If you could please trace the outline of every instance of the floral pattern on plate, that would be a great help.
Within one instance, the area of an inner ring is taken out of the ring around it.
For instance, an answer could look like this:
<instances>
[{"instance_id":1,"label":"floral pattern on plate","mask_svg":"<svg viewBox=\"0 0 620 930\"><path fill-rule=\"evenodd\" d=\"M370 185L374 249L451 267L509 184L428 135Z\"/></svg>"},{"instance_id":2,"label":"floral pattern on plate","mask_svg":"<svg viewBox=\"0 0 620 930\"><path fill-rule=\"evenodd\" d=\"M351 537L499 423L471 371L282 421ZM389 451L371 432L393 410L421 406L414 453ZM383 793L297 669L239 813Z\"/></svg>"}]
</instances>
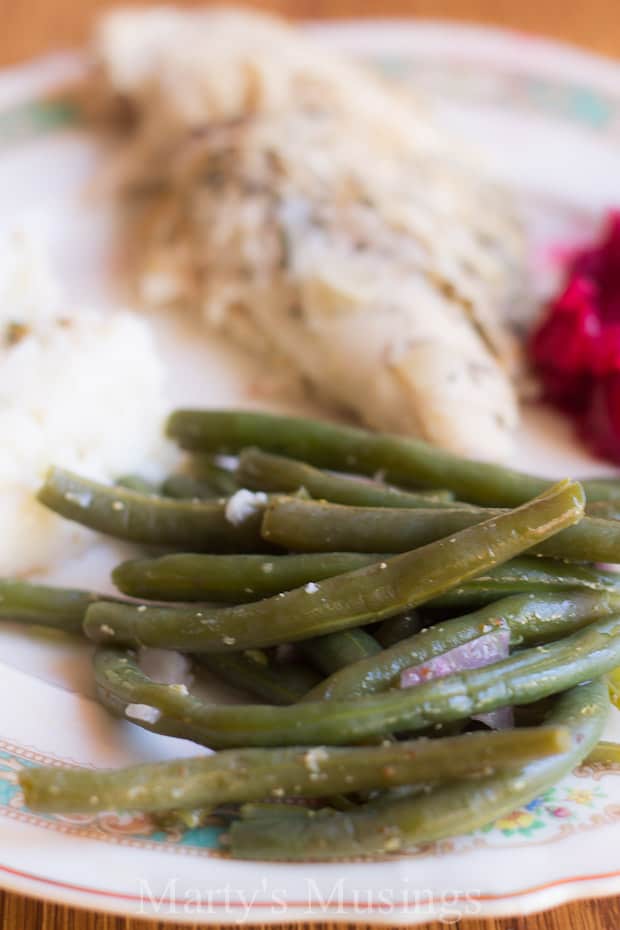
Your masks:
<instances>
[{"instance_id":1,"label":"floral pattern on plate","mask_svg":"<svg viewBox=\"0 0 620 930\"><path fill-rule=\"evenodd\" d=\"M439 856L494 844L523 846L528 840L533 844L548 843L560 839L570 832L589 830L620 821L620 805L612 802L603 782L604 776L620 776L620 766L596 766L578 768L573 775L526 805L504 816L473 834L451 840L426 844L410 852L414 856L433 854ZM117 814L113 813L66 815L34 814L25 807L18 781L19 771L26 766L61 764L58 759L0 740L0 816L26 820L44 828L91 839L153 849L163 846L168 853L171 849L187 854L218 855L218 838L226 823L216 815L208 818L201 827L184 831L176 828L164 829L150 816L138 813Z\"/></svg>"}]
</instances>

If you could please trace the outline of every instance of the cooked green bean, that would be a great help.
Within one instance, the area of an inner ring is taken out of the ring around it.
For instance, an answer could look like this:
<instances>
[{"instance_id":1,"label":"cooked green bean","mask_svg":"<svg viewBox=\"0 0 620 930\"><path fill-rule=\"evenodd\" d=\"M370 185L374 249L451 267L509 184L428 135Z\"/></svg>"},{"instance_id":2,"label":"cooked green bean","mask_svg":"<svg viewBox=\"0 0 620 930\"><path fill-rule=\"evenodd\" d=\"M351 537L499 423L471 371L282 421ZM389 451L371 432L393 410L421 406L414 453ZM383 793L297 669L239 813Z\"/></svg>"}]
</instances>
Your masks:
<instances>
[{"instance_id":1,"label":"cooked green bean","mask_svg":"<svg viewBox=\"0 0 620 930\"><path fill-rule=\"evenodd\" d=\"M196 661L229 685L250 693L268 703L280 705L292 704L299 700L312 688L318 684L319 676L314 670L298 662L274 665L265 653L259 650L252 650L241 653L233 653L221 655L200 654L195 657Z\"/></svg>"},{"instance_id":2,"label":"cooked green bean","mask_svg":"<svg viewBox=\"0 0 620 930\"><path fill-rule=\"evenodd\" d=\"M187 465L188 473L193 477L207 484L215 494L227 497L235 493L240 487L235 476L235 472L217 465L213 456L197 454L190 456Z\"/></svg>"},{"instance_id":3,"label":"cooked green bean","mask_svg":"<svg viewBox=\"0 0 620 930\"><path fill-rule=\"evenodd\" d=\"M162 486L162 494L167 497L178 499L197 500L221 500L221 495L213 490L213 489L208 483L184 474L175 474L166 478Z\"/></svg>"},{"instance_id":4,"label":"cooked green bean","mask_svg":"<svg viewBox=\"0 0 620 930\"><path fill-rule=\"evenodd\" d=\"M472 507L465 509L405 509L370 507L357 507L280 497L268 505L264 514L262 533L264 539L290 549L306 552L334 551L401 552L419 547L506 512ZM576 526L571 526L547 541L532 546L532 552L568 560L613 562L620 561L620 523L586 517Z\"/></svg>"},{"instance_id":5,"label":"cooked green bean","mask_svg":"<svg viewBox=\"0 0 620 930\"><path fill-rule=\"evenodd\" d=\"M573 689L559 698L548 719L548 724L567 728L572 736L570 748L555 756L531 762L505 773L494 774L478 779L466 779L442 786L427 794L378 801L347 812L319 811L289 820L276 813L270 817L264 811L258 818L242 819L232 824L228 834L232 856L254 859L332 859L338 857L396 853L421 843L461 834L479 828L527 803L556 783L584 758L600 738L609 708L604 684L597 681Z\"/></svg>"},{"instance_id":6,"label":"cooked green bean","mask_svg":"<svg viewBox=\"0 0 620 930\"><path fill-rule=\"evenodd\" d=\"M167 432L182 448L193 451L237 453L251 446L304 461L315 466L372 475L381 470L387 481L408 486L420 484L429 487L446 488L454 492L459 499L483 505L515 506L540 493L549 483L547 479L532 476L493 464L465 459L417 440L396 436L372 433L361 429L308 419L245 411L223 410L177 410L168 419ZM584 484L588 501L620 498L620 483L595 480Z\"/></svg>"},{"instance_id":7,"label":"cooked green bean","mask_svg":"<svg viewBox=\"0 0 620 930\"><path fill-rule=\"evenodd\" d=\"M261 506L237 525L227 520L225 504L221 503L174 500L142 494L122 488L104 485L81 477L61 468L51 468L37 497L40 502L63 517L117 538L160 546L178 546L200 551L260 551L265 549L265 544L260 538Z\"/></svg>"},{"instance_id":8,"label":"cooked green bean","mask_svg":"<svg viewBox=\"0 0 620 930\"><path fill-rule=\"evenodd\" d=\"M602 740L598 743L584 760L584 765L592 765L596 764L603 765L620 765L620 743Z\"/></svg>"},{"instance_id":9,"label":"cooked green bean","mask_svg":"<svg viewBox=\"0 0 620 930\"><path fill-rule=\"evenodd\" d=\"M587 477L583 479L594 489L595 494L591 496L591 500L599 499L600 500L611 500L620 498L620 478L617 476L608 476L606 477Z\"/></svg>"},{"instance_id":10,"label":"cooked green bean","mask_svg":"<svg viewBox=\"0 0 620 930\"><path fill-rule=\"evenodd\" d=\"M52 766L23 769L19 777L27 806L32 810L60 813L139 810L151 812L219 805L289 795L312 798L334 793L386 788L418 782L439 781L511 767L567 751L571 744L570 732L564 727L549 726L527 730L469 734L437 740L420 739L396 744L358 748L308 748L228 750L210 756L138 765L127 769L96 771L86 769Z\"/></svg>"},{"instance_id":11,"label":"cooked green bean","mask_svg":"<svg viewBox=\"0 0 620 930\"><path fill-rule=\"evenodd\" d=\"M606 593L584 592L567 592L536 595L519 595L500 600L473 613L440 623L399 642L373 657L360 661L333 674L305 696L304 700L348 700L358 696L379 692L398 685L401 672L411 666L422 664L432 658L472 640L500 625L509 628L512 646L532 645L547 642L574 632L593 621L620 613L620 597Z\"/></svg>"},{"instance_id":12,"label":"cooked green bean","mask_svg":"<svg viewBox=\"0 0 620 930\"><path fill-rule=\"evenodd\" d=\"M268 800L244 804L239 813L243 816L260 818L264 816L270 818L276 813L279 818L284 817L293 819L298 818L305 820L309 814L309 807L301 804L292 804L285 801ZM331 804L333 796L329 797L329 804L330 810L349 810L352 802L355 807L355 802L345 801L345 805L341 807L341 802L346 796L341 794L337 795L338 803ZM221 845L225 847L228 845L228 838L224 837L224 839L220 838ZM394 787L393 791L400 790Z\"/></svg>"},{"instance_id":13,"label":"cooked green bean","mask_svg":"<svg viewBox=\"0 0 620 930\"><path fill-rule=\"evenodd\" d=\"M354 629L345 630L302 642L300 646L303 655L325 674L329 675L348 665L381 652L381 647L377 640L363 629Z\"/></svg>"},{"instance_id":14,"label":"cooked green bean","mask_svg":"<svg viewBox=\"0 0 620 930\"><path fill-rule=\"evenodd\" d=\"M212 823L213 811L212 807L202 807L198 808L175 808L161 812L152 812L152 820L158 829L166 833L178 834L208 826Z\"/></svg>"},{"instance_id":15,"label":"cooked green bean","mask_svg":"<svg viewBox=\"0 0 620 930\"><path fill-rule=\"evenodd\" d=\"M343 504L369 506L416 508L420 507L455 507L452 493L443 491L414 493L402 490L379 481L323 471L305 463L281 456L265 453L258 449L247 449L241 453L236 474L241 486L257 490L284 492L293 492L303 487L312 497Z\"/></svg>"},{"instance_id":16,"label":"cooked green bean","mask_svg":"<svg viewBox=\"0 0 620 930\"><path fill-rule=\"evenodd\" d=\"M87 608L94 602L102 600L103 595L87 591L41 585L19 580L0 579L0 619L51 628L74 634L82 634L82 625Z\"/></svg>"},{"instance_id":17,"label":"cooked green bean","mask_svg":"<svg viewBox=\"0 0 620 930\"><path fill-rule=\"evenodd\" d=\"M95 655L95 677L100 700L111 710L152 731L188 739L215 748L356 743L397 732L422 730L436 725L465 719L506 706L531 703L608 672L620 663L620 614L594 622L564 639L545 645L523 650L495 664L424 683L412 688L395 690L345 701L314 701L279 707L261 705L223 706L205 704L189 694L183 686L157 684L146 677L137 666L130 652L102 648Z\"/></svg>"},{"instance_id":18,"label":"cooked green bean","mask_svg":"<svg viewBox=\"0 0 620 930\"><path fill-rule=\"evenodd\" d=\"M590 566L539 557L524 556L512 560L448 592L425 606L445 609L476 607L507 596L531 593L536 594L582 589L620 594L620 574L598 570Z\"/></svg>"},{"instance_id":19,"label":"cooked green bean","mask_svg":"<svg viewBox=\"0 0 620 930\"><path fill-rule=\"evenodd\" d=\"M405 639L409 638L420 631L424 625L421 616L415 611L410 611L384 620L374 632L373 635L383 648L383 650Z\"/></svg>"},{"instance_id":20,"label":"cooked green bean","mask_svg":"<svg viewBox=\"0 0 620 930\"><path fill-rule=\"evenodd\" d=\"M620 520L620 501L615 500L607 500L595 501L587 504L587 513L591 516L616 521Z\"/></svg>"},{"instance_id":21,"label":"cooked green bean","mask_svg":"<svg viewBox=\"0 0 620 930\"><path fill-rule=\"evenodd\" d=\"M233 607L159 607L95 604L88 610L84 625L85 634L97 642L133 645L149 645L191 652L230 652L311 638L365 624L391 616L431 599L578 521L583 513L583 493L580 485L573 482L561 482L529 503L469 528L454 536L369 566L257 602Z\"/></svg>"},{"instance_id":22,"label":"cooked green bean","mask_svg":"<svg viewBox=\"0 0 620 930\"><path fill-rule=\"evenodd\" d=\"M128 474L120 477L115 481L115 485L147 495L160 495L160 490L156 484L138 475Z\"/></svg>"},{"instance_id":23,"label":"cooked green bean","mask_svg":"<svg viewBox=\"0 0 620 930\"><path fill-rule=\"evenodd\" d=\"M176 554L150 559L142 559L125 562L115 568L112 577L119 590L133 597L168 601L213 601L238 603L255 600L358 569L384 559L382 554L340 553L289 555L242 555Z\"/></svg>"}]
</instances>

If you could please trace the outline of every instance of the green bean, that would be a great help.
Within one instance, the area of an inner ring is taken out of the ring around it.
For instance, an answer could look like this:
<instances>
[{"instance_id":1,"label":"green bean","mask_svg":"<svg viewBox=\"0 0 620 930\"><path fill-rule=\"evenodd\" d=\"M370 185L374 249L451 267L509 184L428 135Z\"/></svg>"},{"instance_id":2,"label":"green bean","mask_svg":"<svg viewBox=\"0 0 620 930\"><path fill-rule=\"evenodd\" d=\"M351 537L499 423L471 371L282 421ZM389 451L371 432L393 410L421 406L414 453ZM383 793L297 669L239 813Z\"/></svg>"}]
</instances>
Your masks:
<instances>
[{"instance_id":1,"label":"green bean","mask_svg":"<svg viewBox=\"0 0 620 930\"><path fill-rule=\"evenodd\" d=\"M247 449L241 453L236 474L241 486L257 490L284 492L293 492L303 487L312 497L343 504L370 506L415 508L420 507L454 507L453 494L444 491L415 493L404 491L376 480L326 472L305 463L281 456L265 453L258 449Z\"/></svg>"},{"instance_id":2,"label":"green bean","mask_svg":"<svg viewBox=\"0 0 620 930\"><path fill-rule=\"evenodd\" d=\"M193 808L182 809L175 808L161 812L152 812L152 820L158 829L166 833L178 834L208 826L212 823L213 811L212 807Z\"/></svg>"},{"instance_id":3,"label":"green bean","mask_svg":"<svg viewBox=\"0 0 620 930\"><path fill-rule=\"evenodd\" d=\"M527 730L469 734L437 740L420 739L391 745L356 748L308 748L230 750L207 756L139 765L119 770L99 770L51 766L24 769L19 777L26 803L31 810L60 813L139 810L150 812L190 809L287 796L314 798L333 793L386 788L418 782L439 781L514 766L567 751L571 744L570 732L564 727L551 726Z\"/></svg>"},{"instance_id":4,"label":"green bean","mask_svg":"<svg viewBox=\"0 0 620 930\"><path fill-rule=\"evenodd\" d=\"M405 639L409 638L420 631L423 626L422 619L416 611L410 611L409 612L389 618L381 622L378 629L374 631L374 636L381 646L385 649Z\"/></svg>"},{"instance_id":5,"label":"green bean","mask_svg":"<svg viewBox=\"0 0 620 930\"><path fill-rule=\"evenodd\" d=\"M184 474L175 474L166 478L162 486L162 492L164 496L177 499L198 500L207 500L220 499L221 497L208 483Z\"/></svg>"},{"instance_id":6,"label":"green bean","mask_svg":"<svg viewBox=\"0 0 620 930\"><path fill-rule=\"evenodd\" d=\"M159 607L95 604L88 610L84 625L85 634L97 642L133 645L149 645L191 652L229 652L302 640L366 624L398 613L431 599L500 562L505 561L537 542L578 521L583 513L583 493L578 483L561 482L528 504L465 530L455 536L369 566L257 602L233 607Z\"/></svg>"},{"instance_id":7,"label":"green bean","mask_svg":"<svg viewBox=\"0 0 620 930\"><path fill-rule=\"evenodd\" d=\"M314 701L279 707L261 705L229 706L208 705L189 694L183 686L155 684L141 672L129 652L102 648L95 655L95 675L99 699L113 712L125 715L144 728L160 733L188 739L216 748L356 743L397 732L413 732L457 720L462 720L506 706L531 703L608 672L620 663L620 614L595 622L563 639L546 645L523 650L497 663L424 683L412 688L395 690L346 701Z\"/></svg>"},{"instance_id":8,"label":"green bean","mask_svg":"<svg viewBox=\"0 0 620 930\"><path fill-rule=\"evenodd\" d=\"M598 570L589 566L538 557L523 556L501 565L428 603L426 607L446 609L464 609L468 607L474 608L506 596L530 593L536 594L583 589L595 591L606 591L620 594L620 574Z\"/></svg>"},{"instance_id":9,"label":"green bean","mask_svg":"<svg viewBox=\"0 0 620 930\"><path fill-rule=\"evenodd\" d=\"M315 466L371 475L383 470L386 480L396 484L428 486L453 490L459 499L483 505L515 506L540 493L549 483L547 479L532 476L493 464L465 459L417 440L396 436L371 433L362 429L306 419L246 411L176 410L167 421L167 434L186 450L236 453L251 446L304 461ZM585 491L589 501L620 498L620 482L611 483L595 480L586 482Z\"/></svg>"},{"instance_id":10,"label":"green bean","mask_svg":"<svg viewBox=\"0 0 620 930\"><path fill-rule=\"evenodd\" d=\"M608 677L609 693L611 702L616 708L620 709L620 667L611 671Z\"/></svg>"},{"instance_id":11,"label":"green bean","mask_svg":"<svg viewBox=\"0 0 620 930\"><path fill-rule=\"evenodd\" d=\"M122 488L103 485L58 468L51 468L37 496L39 502L66 518L111 536L136 542L165 546L181 546L200 551L260 551L266 548L259 535L261 507L236 526L227 519L224 503L181 501L145 495Z\"/></svg>"},{"instance_id":12,"label":"green bean","mask_svg":"<svg viewBox=\"0 0 620 930\"><path fill-rule=\"evenodd\" d=\"M611 500L620 498L620 478L617 476L610 476L606 477L587 477L584 479L588 485L592 487L595 493L591 496L590 500Z\"/></svg>"},{"instance_id":13,"label":"green bean","mask_svg":"<svg viewBox=\"0 0 620 930\"><path fill-rule=\"evenodd\" d=\"M606 593L584 592L573 592L514 596L493 603L473 613L440 623L399 642L373 657L360 661L333 674L305 696L304 701L325 700L348 700L367 694L376 693L398 685L401 672L412 666L422 664L434 657L473 640L500 625L510 631L512 647L548 642L571 633L596 620L620 613L620 597Z\"/></svg>"},{"instance_id":14,"label":"green bean","mask_svg":"<svg viewBox=\"0 0 620 930\"><path fill-rule=\"evenodd\" d=\"M298 803L293 804L286 801L280 801L270 800L250 803L243 806L242 811L245 815L249 811L251 816L258 819L262 817L270 818L275 814L282 818L300 819L305 820L310 812L308 806ZM337 796L338 800L338 804L333 804L333 809L331 803L333 795L329 798L330 804L330 809L343 810L345 806L340 806L340 801L347 796L341 794ZM229 844L226 838L223 842L220 837L220 844L225 847ZM349 805L345 809L351 809ZM356 802L347 802L349 804Z\"/></svg>"},{"instance_id":15,"label":"green bean","mask_svg":"<svg viewBox=\"0 0 620 930\"><path fill-rule=\"evenodd\" d=\"M115 481L116 486L132 490L145 495L153 495L157 496L160 492L158 486L154 483L138 475L128 474L120 477Z\"/></svg>"},{"instance_id":16,"label":"green bean","mask_svg":"<svg viewBox=\"0 0 620 930\"><path fill-rule=\"evenodd\" d=\"M235 472L217 465L212 456L206 455L192 455L187 463L188 471L192 476L208 485L214 493L227 497L232 495L241 488L235 477Z\"/></svg>"},{"instance_id":17,"label":"green bean","mask_svg":"<svg viewBox=\"0 0 620 930\"><path fill-rule=\"evenodd\" d=\"M312 688L318 684L319 677L312 669L300 663L273 664L264 652L257 650L252 650L242 653L233 653L221 655L200 654L195 657L196 661L229 685L248 692L268 703L280 705L292 704L299 700Z\"/></svg>"},{"instance_id":18,"label":"green bean","mask_svg":"<svg viewBox=\"0 0 620 930\"><path fill-rule=\"evenodd\" d=\"M587 512L590 516L604 519L617 521L620 520L620 501L615 500L606 500L596 501L587 504Z\"/></svg>"},{"instance_id":19,"label":"green bean","mask_svg":"<svg viewBox=\"0 0 620 930\"><path fill-rule=\"evenodd\" d=\"M584 761L584 765L620 765L620 744L616 742L601 740L592 750Z\"/></svg>"},{"instance_id":20,"label":"green bean","mask_svg":"<svg viewBox=\"0 0 620 930\"><path fill-rule=\"evenodd\" d=\"M54 587L17 580L0 580L0 619L51 628L74 634L82 634L82 625L87 608L95 601L101 601L103 595L87 591Z\"/></svg>"},{"instance_id":21,"label":"green bean","mask_svg":"<svg viewBox=\"0 0 620 930\"><path fill-rule=\"evenodd\" d=\"M382 554L340 553L316 553L304 555L220 555L187 553L168 555L159 558L132 560L121 564L114 569L112 577L119 590L133 597L177 601L213 601L238 603L255 600L351 571L384 559Z\"/></svg>"},{"instance_id":22,"label":"green bean","mask_svg":"<svg viewBox=\"0 0 620 930\"><path fill-rule=\"evenodd\" d=\"M287 548L307 552L332 551L401 552L419 547L506 512L479 508L457 509L403 509L372 507L357 507L280 497L268 505L264 514L262 533L264 539ZM620 561L620 524L586 516L577 526L572 526L548 540L532 547L532 552L568 560L613 562Z\"/></svg>"},{"instance_id":23,"label":"green bean","mask_svg":"<svg viewBox=\"0 0 620 930\"><path fill-rule=\"evenodd\" d=\"M348 665L368 657L377 655L381 650L381 646L373 636L361 629L350 629L301 642L300 647L303 655L325 674L329 675Z\"/></svg>"},{"instance_id":24,"label":"green bean","mask_svg":"<svg viewBox=\"0 0 620 930\"><path fill-rule=\"evenodd\" d=\"M548 725L567 727L571 735L571 747L556 756L531 762L505 773L494 774L478 779L463 780L441 786L429 794L378 801L349 812L307 812L306 816L288 820L277 815L240 820L233 823L228 835L233 857L256 859L330 859L348 856L397 853L421 843L461 834L479 828L527 803L551 787L584 758L600 738L608 712L605 687L599 680L576 688L560 697L548 719Z\"/></svg>"}]
</instances>

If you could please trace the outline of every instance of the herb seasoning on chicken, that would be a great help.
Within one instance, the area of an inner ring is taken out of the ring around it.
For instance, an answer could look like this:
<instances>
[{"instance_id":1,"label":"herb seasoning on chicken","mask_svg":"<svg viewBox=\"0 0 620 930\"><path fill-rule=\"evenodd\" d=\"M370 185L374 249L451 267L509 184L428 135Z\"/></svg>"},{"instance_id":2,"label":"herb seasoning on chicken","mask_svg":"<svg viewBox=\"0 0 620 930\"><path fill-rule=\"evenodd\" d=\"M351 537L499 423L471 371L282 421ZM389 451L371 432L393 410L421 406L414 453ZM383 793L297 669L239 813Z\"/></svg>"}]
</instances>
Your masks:
<instances>
[{"instance_id":1,"label":"herb seasoning on chicken","mask_svg":"<svg viewBox=\"0 0 620 930\"><path fill-rule=\"evenodd\" d=\"M155 10L110 13L99 30L97 79L111 108L119 100L132 117L124 126L119 150L121 187L130 205L128 231L140 250L134 257L140 293L148 303L199 307L207 322L265 358L266 364L290 367L319 397L377 429L415 435L457 452L500 458L509 453L518 411L510 375L515 346L503 325L503 316L518 295L524 244L508 198L490 183L460 144L436 126L418 102L360 66L327 53L309 39L273 19L235 11L196 13Z\"/></svg>"}]
</instances>

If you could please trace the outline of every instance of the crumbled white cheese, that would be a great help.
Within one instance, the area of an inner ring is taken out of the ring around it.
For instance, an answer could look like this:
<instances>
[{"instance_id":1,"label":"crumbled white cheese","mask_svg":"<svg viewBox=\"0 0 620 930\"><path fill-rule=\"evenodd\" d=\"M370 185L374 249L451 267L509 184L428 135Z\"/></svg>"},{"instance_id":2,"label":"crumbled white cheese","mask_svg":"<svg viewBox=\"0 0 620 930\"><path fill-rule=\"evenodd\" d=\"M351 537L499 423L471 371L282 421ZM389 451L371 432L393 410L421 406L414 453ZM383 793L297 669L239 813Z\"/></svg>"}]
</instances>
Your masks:
<instances>
[{"instance_id":1,"label":"crumbled white cheese","mask_svg":"<svg viewBox=\"0 0 620 930\"><path fill-rule=\"evenodd\" d=\"M315 583L314 582L310 582L305 585L304 590L307 593L315 593L319 590L319 586Z\"/></svg>"},{"instance_id":2,"label":"crumbled white cheese","mask_svg":"<svg viewBox=\"0 0 620 930\"><path fill-rule=\"evenodd\" d=\"M225 510L226 519L234 525L239 525L256 512L267 502L267 495L263 492L253 492L246 489L241 489L229 498Z\"/></svg>"},{"instance_id":3,"label":"crumbled white cheese","mask_svg":"<svg viewBox=\"0 0 620 930\"><path fill-rule=\"evenodd\" d=\"M93 498L92 492L85 491L83 492L67 492L64 496L66 500L79 506L85 509L91 505Z\"/></svg>"},{"instance_id":4,"label":"crumbled white cheese","mask_svg":"<svg viewBox=\"0 0 620 930\"><path fill-rule=\"evenodd\" d=\"M316 747L307 751L303 756L304 765L311 775L318 775L320 772L320 763L326 761L329 757L325 748L321 747Z\"/></svg>"},{"instance_id":5,"label":"crumbled white cheese","mask_svg":"<svg viewBox=\"0 0 620 930\"><path fill-rule=\"evenodd\" d=\"M176 651L144 647L139 650L138 659L139 667L148 677L161 684L190 686L192 678L190 672L191 664L186 656Z\"/></svg>"},{"instance_id":6,"label":"crumbled white cheese","mask_svg":"<svg viewBox=\"0 0 620 930\"><path fill-rule=\"evenodd\" d=\"M130 719L150 724L156 724L162 715L158 709L148 705L142 704L128 704L125 710L125 716Z\"/></svg>"},{"instance_id":7,"label":"crumbled white cheese","mask_svg":"<svg viewBox=\"0 0 620 930\"><path fill-rule=\"evenodd\" d=\"M215 464L220 467L228 471L234 471L237 469L239 461L237 456L226 455L224 454L220 454L215 457Z\"/></svg>"}]
</instances>

